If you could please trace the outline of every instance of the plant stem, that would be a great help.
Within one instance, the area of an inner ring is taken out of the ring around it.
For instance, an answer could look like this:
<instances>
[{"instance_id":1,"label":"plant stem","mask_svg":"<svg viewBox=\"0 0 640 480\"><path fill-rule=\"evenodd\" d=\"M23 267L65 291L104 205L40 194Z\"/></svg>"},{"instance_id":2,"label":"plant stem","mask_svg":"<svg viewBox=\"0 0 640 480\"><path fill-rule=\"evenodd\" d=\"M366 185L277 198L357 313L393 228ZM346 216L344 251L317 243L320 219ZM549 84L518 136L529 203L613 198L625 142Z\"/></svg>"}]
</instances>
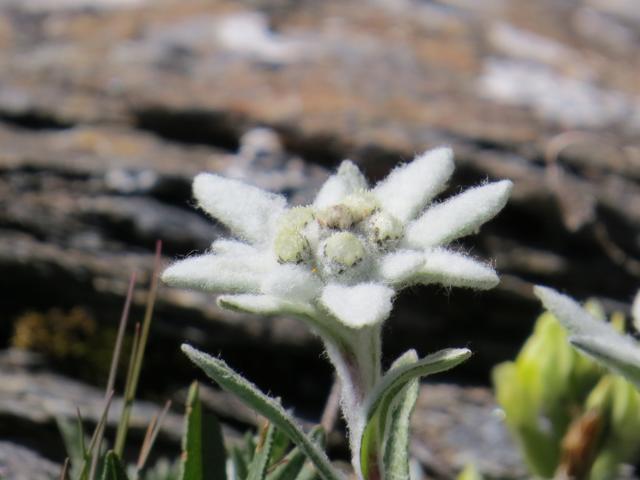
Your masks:
<instances>
[{"instance_id":1,"label":"plant stem","mask_svg":"<svg viewBox=\"0 0 640 480\"><path fill-rule=\"evenodd\" d=\"M324 408L320 423L327 435L333 430L336 422L339 409L341 392L341 387L340 380L335 376L334 379L331 390Z\"/></svg>"},{"instance_id":2,"label":"plant stem","mask_svg":"<svg viewBox=\"0 0 640 480\"><path fill-rule=\"evenodd\" d=\"M106 396L110 392L114 390L118 364L119 364L120 357L124 335L129 316L130 308L132 302L133 292L136 280L136 273L134 270L130 277L129 285L125 302L119 324L116 341L109 373L109 376L106 389Z\"/></svg>"},{"instance_id":3,"label":"plant stem","mask_svg":"<svg viewBox=\"0 0 640 480\"><path fill-rule=\"evenodd\" d=\"M130 415L137 389L152 318L158 286L158 282L160 265L162 243L158 239L156 246L153 273L152 273L150 290L147 299L146 308L141 330L138 344L135 350L133 360L126 384L124 403L120 421L118 427L116 442L114 450L121 457L123 452L127 434Z\"/></svg>"}]
</instances>

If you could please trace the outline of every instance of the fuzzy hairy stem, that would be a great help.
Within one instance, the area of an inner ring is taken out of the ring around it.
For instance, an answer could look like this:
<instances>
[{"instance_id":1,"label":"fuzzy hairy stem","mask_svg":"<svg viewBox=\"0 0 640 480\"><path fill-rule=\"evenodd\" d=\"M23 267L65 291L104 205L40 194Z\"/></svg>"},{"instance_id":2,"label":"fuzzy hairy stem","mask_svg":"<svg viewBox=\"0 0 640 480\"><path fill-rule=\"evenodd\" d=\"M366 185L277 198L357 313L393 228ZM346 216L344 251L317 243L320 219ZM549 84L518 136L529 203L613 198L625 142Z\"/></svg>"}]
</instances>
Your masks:
<instances>
[{"instance_id":1,"label":"fuzzy hairy stem","mask_svg":"<svg viewBox=\"0 0 640 480\"><path fill-rule=\"evenodd\" d=\"M368 395L380 380L381 372L381 327L377 325L352 331L350 340L347 346L338 347L334 344L325 340L325 346L328 356L336 371L341 384L341 399L340 406L348 429L352 463L358 477L363 479L360 464L360 451L361 439L365 425L364 403Z\"/></svg>"}]
</instances>

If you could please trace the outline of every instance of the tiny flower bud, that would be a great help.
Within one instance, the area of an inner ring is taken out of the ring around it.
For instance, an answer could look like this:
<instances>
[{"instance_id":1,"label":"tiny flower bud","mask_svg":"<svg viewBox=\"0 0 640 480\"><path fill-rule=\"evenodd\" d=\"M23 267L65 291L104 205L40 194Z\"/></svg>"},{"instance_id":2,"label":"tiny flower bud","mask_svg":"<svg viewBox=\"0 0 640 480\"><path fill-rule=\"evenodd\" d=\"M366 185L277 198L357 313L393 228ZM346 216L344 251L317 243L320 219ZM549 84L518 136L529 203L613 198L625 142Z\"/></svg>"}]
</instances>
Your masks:
<instances>
[{"instance_id":1,"label":"tiny flower bud","mask_svg":"<svg viewBox=\"0 0 640 480\"><path fill-rule=\"evenodd\" d=\"M347 196L342 202L349 210L353 218L354 223L360 222L371 215L379 206L375 196L370 192L363 191L353 194Z\"/></svg>"},{"instance_id":2,"label":"tiny flower bud","mask_svg":"<svg viewBox=\"0 0 640 480\"><path fill-rule=\"evenodd\" d=\"M304 237L297 229L289 227L285 227L280 229L275 238L274 243L274 249L278 260L282 263L299 263L305 260L308 255L310 250L308 242Z\"/></svg>"},{"instance_id":3,"label":"tiny flower bud","mask_svg":"<svg viewBox=\"0 0 640 480\"><path fill-rule=\"evenodd\" d=\"M386 212L380 211L371 216L368 223L367 228L370 237L370 241L379 247L385 247L399 240L403 234L403 227L401 222L392 215Z\"/></svg>"},{"instance_id":4,"label":"tiny flower bud","mask_svg":"<svg viewBox=\"0 0 640 480\"><path fill-rule=\"evenodd\" d=\"M282 229L287 228L295 230L300 230L306 226L309 222L313 220L313 211L311 207L294 207L283 214L278 221L279 224Z\"/></svg>"},{"instance_id":5,"label":"tiny flower bud","mask_svg":"<svg viewBox=\"0 0 640 480\"><path fill-rule=\"evenodd\" d=\"M330 236L326 241L324 248L324 253L329 260L344 267L351 267L363 259L365 251L361 241L357 236L349 232L339 232Z\"/></svg>"},{"instance_id":6,"label":"tiny flower bud","mask_svg":"<svg viewBox=\"0 0 640 480\"><path fill-rule=\"evenodd\" d=\"M319 224L324 227L334 229L345 230L351 227L354 222L353 215L347 206L339 204L322 209L316 213L316 218Z\"/></svg>"}]
</instances>

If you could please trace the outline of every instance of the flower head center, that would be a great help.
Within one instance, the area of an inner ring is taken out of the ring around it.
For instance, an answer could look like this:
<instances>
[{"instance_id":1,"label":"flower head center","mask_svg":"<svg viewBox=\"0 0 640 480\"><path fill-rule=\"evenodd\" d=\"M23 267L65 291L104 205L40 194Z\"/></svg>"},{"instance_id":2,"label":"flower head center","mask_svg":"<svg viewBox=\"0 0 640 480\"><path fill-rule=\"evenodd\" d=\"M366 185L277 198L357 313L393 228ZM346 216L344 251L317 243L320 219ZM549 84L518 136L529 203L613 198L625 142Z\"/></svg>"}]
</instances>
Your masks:
<instances>
[{"instance_id":1,"label":"flower head center","mask_svg":"<svg viewBox=\"0 0 640 480\"><path fill-rule=\"evenodd\" d=\"M284 263L307 264L311 270L324 277L339 276L357 270L364 260L372 258L395 247L405 231L403 225L396 217L381 209L379 202L369 190L347 195L340 203L321 208L311 206L297 207L289 210L280 218L273 245L274 251L279 262Z\"/></svg>"}]
</instances>

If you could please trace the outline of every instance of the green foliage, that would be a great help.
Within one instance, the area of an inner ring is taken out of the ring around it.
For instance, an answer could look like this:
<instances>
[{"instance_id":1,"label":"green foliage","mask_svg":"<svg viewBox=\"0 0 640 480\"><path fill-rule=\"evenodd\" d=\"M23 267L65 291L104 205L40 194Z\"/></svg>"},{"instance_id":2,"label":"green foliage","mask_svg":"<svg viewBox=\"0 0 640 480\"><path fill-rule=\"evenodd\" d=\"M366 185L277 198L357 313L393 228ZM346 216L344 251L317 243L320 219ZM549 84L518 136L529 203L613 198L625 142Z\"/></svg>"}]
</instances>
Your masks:
<instances>
[{"instance_id":1,"label":"green foliage","mask_svg":"<svg viewBox=\"0 0 640 480\"><path fill-rule=\"evenodd\" d=\"M419 382L417 376L406 383L391 404L388 412L385 416L389 419L385 431L383 454L384 478L393 479L409 478L409 464L410 418L417 400L419 391ZM417 356L414 351L410 351L401 357L392 365L391 370L400 368L405 364L417 364Z\"/></svg>"},{"instance_id":2,"label":"green foliage","mask_svg":"<svg viewBox=\"0 0 640 480\"><path fill-rule=\"evenodd\" d=\"M162 458L153 465L146 464L170 404L168 401L160 415L151 419L137 462L126 467L122 454L127 435L130 412L134 402L148 338L157 288L157 279L160 262L160 243L156 247L155 265L143 323L137 326L132 343L124 391L124 403L117 429L115 447L111 450L102 447L109 410L114 394L113 390L121 353L135 281L135 273L131 277L128 293L113 350L104 408L90 440L85 439L85 429L79 413L76 423L61 418L58 423L68 456L60 476L63 480L192 480L315 480L318 476L318 470L309 460L321 464L320 471L325 470L324 478L331 480L339 478L325 473L333 469L324 455L324 434L320 428L313 429L307 437L280 405L257 390L225 365L195 351L190 352L201 361L204 370L250 403L256 405L256 410L271 420L257 438L248 432L242 445L231 446L227 454L220 425L216 418L201 402L197 383L192 383L187 397L182 451L178 462ZM25 318L16 333L16 339L24 348L47 343L47 338L34 337L28 327L42 324L44 316L32 315ZM91 324L80 311L63 318L70 326L71 330ZM290 439L300 446L290 451ZM66 335L58 343L66 349ZM229 379L220 381L219 375Z\"/></svg>"},{"instance_id":3,"label":"green foliage","mask_svg":"<svg viewBox=\"0 0 640 480\"><path fill-rule=\"evenodd\" d=\"M249 466L248 471L247 480L262 480L266 478L267 468L271 457L274 440L274 426L268 423L263 429L259 438L259 441L255 451L254 456Z\"/></svg>"},{"instance_id":4,"label":"green foliage","mask_svg":"<svg viewBox=\"0 0 640 480\"><path fill-rule=\"evenodd\" d=\"M144 468L137 465L130 465L126 468L121 457L112 450L99 453L97 478L105 480L316 480L320 478L317 470L303 450L297 447L293 448L284 432L268 422L256 436L248 432L242 442L225 449L221 428L217 419L200 401L198 384L194 383L190 388L186 406L183 448L179 462L161 458L154 465ZM59 424L71 463L71 470L65 478L76 480L88 480L91 460L91 444L87 447L81 422L60 421ZM315 427L308 435L315 448L323 449L325 440L322 427Z\"/></svg>"},{"instance_id":5,"label":"green foliage","mask_svg":"<svg viewBox=\"0 0 640 480\"><path fill-rule=\"evenodd\" d=\"M417 397L418 378L447 370L456 366L466 360L472 353L466 349L446 349L419 360L415 351L411 350L402 355L382 379L371 394L364 408L367 423L362 436L360 451L360 459L363 475L367 478L372 474L371 469L380 468L380 459L376 457L380 451L384 458L383 471L398 473L405 472L408 476L408 436L409 418ZM401 444L406 448L402 453Z\"/></svg>"},{"instance_id":6,"label":"green foliage","mask_svg":"<svg viewBox=\"0 0 640 480\"><path fill-rule=\"evenodd\" d=\"M187 402L185 420L185 431L183 439L183 448L180 480L198 480L212 478L221 480L226 479L225 466L225 453L221 428L215 416L202 407L199 397L198 383L194 382L190 388Z\"/></svg>"},{"instance_id":7,"label":"green foliage","mask_svg":"<svg viewBox=\"0 0 640 480\"><path fill-rule=\"evenodd\" d=\"M600 411L605 421L603 428L606 433L601 440L599 454L594 462L591 473L591 479L598 480L605 480L610 478L616 466L623 462L628 462L638 458L640 451L640 396L634 386L623 378L615 375L605 375L586 400L587 409L594 409Z\"/></svg>"},{"instance_id":8,"label":"green foliage","mask_svg":"<svg viewBox=\"0 0 640 480\"><path fill-rule=\"evenodd\" d=\"M561 472L592 480L613 478L620 462L634 460L640 448L640 397L633 387L622 378L609 374L596 363L572 348L565 330L551 313L544 313L537 321L533 333L526 342L514 362L506 362L493 368L493 378L498 402L505 412L507 425L519 444L531 473L541 478L550 478ZM592 311L597 311L596 306L591 306Z\"/></svg>"},{"instance_id":9,"label":"green foliage","mask_svg":"<svg viewBox=\"0 0 640 480\"><path fill-rule=\"evenodd\" d=\"M104 461L104 466L103 473L100 480L129 480L126 472L118 456L113 451L109 451L106 455Z\"/></svg>"},{"instance_id":10,"label":"green foliage","mask_svg":"<svg viewBox=\"0 0 640 480\"><path fill-rule=\"evenodd\" d=\"M183 345L182 349L193 362L224 389L233 393L284 432L292 442L304 452L314 464L322 477L326 480L339 480L341 477L331 464L324 451L317 446L303 431L294 419L284 409L277 400L269 397L262 392L255 386L234 371L223 361L198 351L187 345Z\"/></svg>"}]
</instances>

